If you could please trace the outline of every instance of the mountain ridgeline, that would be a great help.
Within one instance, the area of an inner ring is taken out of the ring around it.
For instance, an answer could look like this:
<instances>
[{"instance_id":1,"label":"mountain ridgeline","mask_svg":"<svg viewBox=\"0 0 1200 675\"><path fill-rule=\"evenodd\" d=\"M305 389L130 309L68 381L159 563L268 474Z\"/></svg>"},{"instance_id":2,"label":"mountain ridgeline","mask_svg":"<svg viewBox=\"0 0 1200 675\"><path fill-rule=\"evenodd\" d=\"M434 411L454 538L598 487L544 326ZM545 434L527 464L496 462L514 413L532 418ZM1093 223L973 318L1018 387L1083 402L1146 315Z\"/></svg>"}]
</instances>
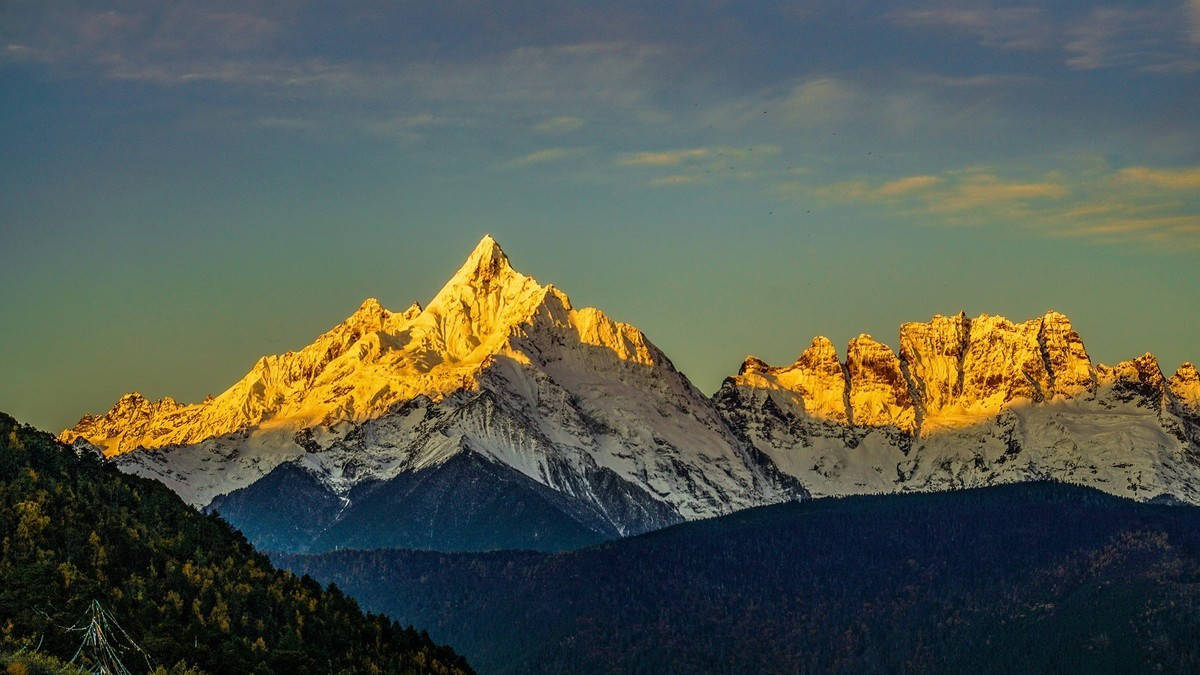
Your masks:
<instances>
[{"instance_id":1,"label":"mountain ridgeline","mask_svg":"<svg viewBox=\"0 0 1200 675\"><path fill-rule=\"evenodd\" d=\"M1094 363L1066 316L1053 312L1021 324L988 315L942 317L901 326L897 351L865 334L851 341L843 360L829 341L818 337L792 365L773 367L751 356L711 399L700 392L643 333L592 308L575 308L564 292L518 272L489 235L429 303L392 313L370 298L351 316L300 350L261 358L241 380L219 395L191 405L128 394L104 415L89 415L59 437L81 448L95 447L125 471L162 481L195 506L218 511L262 548L287 551L319 551L347 547L400 547L456 550L515 548L559 550L758 506L822 496L941 490L1045 479L1083 484L1137 499L1200 503L1200 377L1189 363L1167 379L1151 354L1110 367Z\"/></svg>"},{"instance_id":2,"label":"mountain ridgeline","mask_svg":"<svg viewBox=\"0 0 1200 675\"><path fill-rule=\"evenodd\" d=\"M830 340L818 336L793 364L774 368L751 356L736 376L727 378L713 400L741 438L767 454L785 472L800 479L816 496L950 489L1049 478L1092 486L1132 498L1200 502L1200 378L1194 365L1185 362L1171 378L1165 378L1154 355L1147 354L1111 367L1091 362L1082 340L1063 314L1053 312L1019 324L997 316L937 316L927 323L906 323L900 328L898 353L865 334L851 340L842 362Z\"/></svg>"},{"instance_id":3,"label":"mountain ridgeline","mask_svg":"<svg viewBox=\"0 0 1200 675\"><path fill-rule=\"evenodd\" d=\"M70 660L85 636L77 628L98 600L145 653L130 648L118 655L134 673L160 666L196 667L211 673L325 673L344 672L467 673L471 668L449 648L436 645L425 635L378 615L364 615L356 603L335 588L324 589L311 579L276 569L238 533L216 517L200 515L158 482L124 474L92 453L77 451L0 413L0 652L38 649L41 654ZM13 664L8 673L26 672Z\"/></svg>"},{"instance_id":4,"label":"mountain ridgeline","mask_svg":"<svg viewBox=\"0 0 1200 675\"><path fill-rule=\"evenodd\" d=\"M275 555L276 563L336 583L374 610L426 626L435 638L449 641L485 673L709 672L713 673L878 672L1078 672L1083 673L1196 672L1200 667L1200 507L1144 504L1081 487L1048 483L1027 483L940 493L831 498L757 508L571 552L445 553L385 550Z\"/></svg>"},{"instance_id":5,"label":"mountain ridgeline","mask_svg":"<svg viewBox=\"0 0 1200 675\"><path fill-rule=\"evenodd\" d=\"M316 550L345 546L390 546L468 549L507 547L558 549L775 502L802 499L808 495L796 479L781 473L763 452L739 440L703 394L637 328L612 320L597 309L574 307L564 292L517 272L492 237L485 237L428 305L392 313L369 299L353 315L300 351L262 358L241 381L214 398L190 406L126 395L107 415L86 417L61 439L99 448L124 470L163 481L196 507L214 507L261 545L292 550ZM293 509L295 526L279 523L278 498L283 491L310 497ZM389 513L390 528L374 522L376 513Z\"/></svg>"}]
</instances>

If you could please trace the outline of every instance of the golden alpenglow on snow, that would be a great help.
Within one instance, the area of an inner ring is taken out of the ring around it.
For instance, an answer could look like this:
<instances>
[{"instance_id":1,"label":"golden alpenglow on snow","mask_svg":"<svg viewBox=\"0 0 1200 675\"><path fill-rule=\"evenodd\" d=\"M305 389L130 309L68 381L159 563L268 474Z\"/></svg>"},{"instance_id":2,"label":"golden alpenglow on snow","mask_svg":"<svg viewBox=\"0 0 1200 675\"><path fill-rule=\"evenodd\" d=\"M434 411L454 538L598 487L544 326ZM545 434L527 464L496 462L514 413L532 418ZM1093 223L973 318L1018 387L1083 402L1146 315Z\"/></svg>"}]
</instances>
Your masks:
<instances>
[{"instance_id":1,"label":"golden alpenglow on snow","mask_svg":"<svg viewBox=\"0 0 1200 675\"><path fill-rule=\"evenodd\" d=\"M463 453L505 466L584 513L589 526L620 534L805 496L804 489L753 448L738 440L712 405L640 331L591 308L575 309L564 292L517 272L491 235L483 237L464 263L424 309L393 314L370 298L349 318L300 351L261 358L244 378L221 395L191 406L127 395L105 416L87 416L60 436L63 441L95 445L127 471L162 480L197 507L250 486L269 474L299 468L349 507L355 487L442 468Z\"/></svg>"},{"instance_id":2,"label":"golden alpenglow on snow","mask_svg":"<svg viewBox=\"0 0 1200 675\"><path fill-rule=\"evenodd\" d=\"M382 499L372 486L447 481L459 472L501 471L556 514L566 510L571 526L596 536L636 533L664 525L807 496L961 488L1047 478L1080 483L1129 497L1200 501L1200 472L1189 458L1197 449L1196 375L1187 365L1168 381L1151 355L1113 366L1094 365L1067 317L1054 311L1018 324L997 316L943 316L899 327L899 353L865 333L849 341L844 362L829 339L817 336L792 365L773 367L751 356L711 399L702 395L640 331L591 308L574 309L564 292L517 272L493 237L486 235L428 305L392 313L370 298L355 313L302 350L261 358L243 379L220 395L190 406L126 395L105 416L86 416L61 440L98 447L124 470L163 481L194 505L218 509L246 530L255 531L269 495L299 490L328 505L330 528L352 530L353 514ZM324 545L303 537L277 545L301 549Z\"/></svg>"},{"instance_id":3,"label":"golden alpenglow on snow","mask_svg":"<svg viewBox=\"0 0 1200 675\"><path fill-rule=\"evenodd\" d=\"M1195 460L1200 436L1196 369L1187 362L1167 381L1151 353L1112 367L1093 363L1067 317L1054 311L1020 324L998 316L936 316L928 323L904 323L899 330L900 355L865 334L849 342L844 376L827 339L817 337L793 367L773 368L752 357L737 376L728 378L715 398L721 411L743 438L772 458L783 471L797 478L816 496L899 491L952 489L1048 478L1093 486L1108 492L1141 499L1164 498L1200 503L1200 468ZM814 350L820 349L823 377L809 376Z\"/></svg>"},{"instance_id":4,"label":"golden alpenglow on snow","mask_svg":"<svg viewBox=\"0 0 1200 675\"><path fill-rule=\"evenodd\" d=\"M238 673L943 673L1195 672L1200 662L1200 226L1200 0L936 0L712 2L413 2L0 0L0 430L0 604L0 671L87 670ZM83 615L119 621L131 637L117 667L99 641L79 653L70 627Z\"/></svg>"},{"instance_id":5,"label":"golden alpenglow on snow","mask_svg":"<svg viewBox=\"0 0 1200 675\"><path fill-rule=\"evenodd\" d=\"M529 358L511 348L512 331L518 326L540 320L575 333L577 341L609 350L613 357L653 368L652 348L635 328L612 321L595 309L573 310L566 295L515 271L494 238L485 235L463 265L423 310L415 301L406 312L390 312L370 297L350 317L298 351L262 357L244 378L220 395L194 405L181 405L169 398L151 403L135 392L124 397L104 416L87 416L61 437L68 442L80 437L100 447L110 457L141 448L186 445L254 427L256 432L335 426L338 422L360 422L380 416L396 404L420 394L436 400L461 389L478 389L478 374L488 357L504 357L526 364Z\"/></svg>"}]
</instances>

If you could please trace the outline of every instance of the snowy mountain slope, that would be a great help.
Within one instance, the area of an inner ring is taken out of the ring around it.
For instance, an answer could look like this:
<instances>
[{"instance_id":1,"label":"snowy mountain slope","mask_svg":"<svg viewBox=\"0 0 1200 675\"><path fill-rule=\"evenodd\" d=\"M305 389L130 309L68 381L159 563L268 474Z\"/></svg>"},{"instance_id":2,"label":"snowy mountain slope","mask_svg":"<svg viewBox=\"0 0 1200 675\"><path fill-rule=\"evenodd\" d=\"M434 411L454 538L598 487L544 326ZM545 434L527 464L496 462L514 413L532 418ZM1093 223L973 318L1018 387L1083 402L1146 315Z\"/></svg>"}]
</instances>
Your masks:
<instances>
[{"instance_id":1,"label":"snowy mountain slope","mask_svg":"<svg viewBox=\"0 0 1200 675\"><path fill-rule=\"evenodd\" d=\"M737 376L728 378L714 398L722 413L743 438L770 456L783 471L800 479L816 496L879 492L950 489L1049 478L1090 485L1115 494L1145 499L1163 496L1200 504L1200 378L1191 364L1184 364L1172 378L1165 380L1152 354L1110 367L1092 364L1081 339L1064 315L1054 312L1019 324L1000 317L937 316L928 323L906 323L900 329L900 354L864 335L849 342L844 377L837 377L827 339L817 338L792 367L772 368L751 356ZM825 378L763 378L758 374L812 370L812 350L820 348ZM845 401L843 410L831 409L839 397Z\"/></svg>"},{"instance_id":2,"label":"snowy mountain slope","mask_svg":"<svg viewBox=\"0 0 1200 675\"><path fill-rule=\"evenodd\" d=\"M304 471L338 499L349 499L359 485L392 481L405 474L435 468L467 451L516 471L564 496L623 535L673 523L806 496L798 481L779 472L769 459L734 435L712 405L640 331L590 308L574 309L564 292L514 271L499 245L488 235L428 305L393 314L369 299L349 318L300 351L261 358L244 378L220 395L192 406L126 395L104 416L86 416L61 438L98 446L125 471L159 479L197 507L249 486L287 462Z\"/></svg>"},{"instance_id":3,"label":"snowy mountain slope","mask_svg":"<svg viewBox=\"0 0 1200 675\"><path fill-rule=\"evenodd\" d=\"M901 326L897 351L865 334L850 341L843 362L830 340L816 337L794 364L773 368L753 356L707 400L637 328L611 320L596 308L574 308L564 292L517 272L489 235L427 306L392 313L370 298L352 315L301 350L263 358L227 392L192 405L128 394L103 416L86 416L61 438L100 449L124 470L161 480L195 506L214 505L246 530L295 550L393 540L433 546L425 531L454 532L454 546L494 546L495 508L513 510L504 543L550 548L568 541L635 533L753 506L815 495L946 489L1043 478L1067 480L1134 497L1200 501L1200 373L1188 363L1167 379L1151 354L1110 367L1093 363L1067 317L1054 312L1019 324L994 315L941 317ZM391 533L373 530L367 515L392 508L409 515ZM472 498L455 512L450 486L459 482ZM304 503L291 522L280 494Z\"/></svg>"}]
</instances>

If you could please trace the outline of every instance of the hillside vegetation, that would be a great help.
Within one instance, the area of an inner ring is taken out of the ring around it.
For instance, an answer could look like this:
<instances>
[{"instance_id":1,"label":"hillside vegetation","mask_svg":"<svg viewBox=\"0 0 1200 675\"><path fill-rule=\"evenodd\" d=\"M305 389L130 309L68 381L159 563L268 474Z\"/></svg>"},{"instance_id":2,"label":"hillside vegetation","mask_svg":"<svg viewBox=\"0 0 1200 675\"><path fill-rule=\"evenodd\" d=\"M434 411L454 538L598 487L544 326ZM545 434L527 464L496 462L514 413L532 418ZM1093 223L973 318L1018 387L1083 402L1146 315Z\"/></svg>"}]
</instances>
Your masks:
<instances>
[{"instance_id":1,"label":"hillside vegetation","mask_svg":"<svg viewBox=\"0 0 1200 675\"><path fill-rule=\"evenodd\" d=\"M484 672L1099 672L1200 672L1200 508L1143 504L1077 487L1042 482L947 493L845 498L759 508L568 553L507 552L462 554L392 551L344 551L312 556L279 556L276 562L341 586L371 609L426 626L437 639L448 640Z\"/></svg>"},{"instance_id":2,"label":"hillside vegetation","mask_svg":"<svg viewBox=\"0 0 1200 675\"><path fill-rule=\"evenodd\" d=\"M276 569L238 533L217 517L200 515L160 483L123 474L89 453L80 455L52 438L0 413L0 600L0 651L38 648L44 654L69 660L80 644L81 632L66 630L84 619L93 600L99 600L150 658L130 649L121 658L134 672L186 664L214 673L326 673L345 672L458 673L470 669L450 648L436 645L425 635L378 615L363 615L357 604L334 587L325 590L314 580Z\"/></svg>"}]
</instances>

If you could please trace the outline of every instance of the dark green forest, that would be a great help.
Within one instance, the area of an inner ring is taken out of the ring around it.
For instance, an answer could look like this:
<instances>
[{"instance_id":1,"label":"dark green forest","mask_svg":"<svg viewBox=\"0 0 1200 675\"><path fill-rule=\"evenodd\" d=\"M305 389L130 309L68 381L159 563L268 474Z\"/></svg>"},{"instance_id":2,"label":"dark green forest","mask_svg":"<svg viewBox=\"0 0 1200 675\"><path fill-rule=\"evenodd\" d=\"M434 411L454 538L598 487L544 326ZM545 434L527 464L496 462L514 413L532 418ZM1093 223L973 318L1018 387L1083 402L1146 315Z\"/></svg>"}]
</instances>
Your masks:
<instances>
[{"instance_id":1,"label":"dark green forest","mask_svg":"<svg viewBox=\"0 0 1200 675\"><path fill-rule=\"evenodd\" d=\"M0 413L0 644L6 662L26 664L70 659L80 644L81 633L67 629L84 619L93 600L99 600L148 656L130 648L120 659L135 673L160 668L178 672L192 667L211 673L462 673L471 669L452 649L434 644L426 635L379 615L365 615L354 601L334 587L325 589L308 577L276 569L237 532L217 517L200 515L158 482L119 473L92 454L78 454L49 436Z\"/></svg>"},{"instance_id":2,"label":"dark green forest","mask_svg":"<svg viewBox=\"0 0 1200 675\"><path fill-rule=\"evenodd\" d=\"M1144 504L1069 485L1037 483L947 493L857 497L764 507L571 552L436 553L405 551L343 551L312 556L276 555L276 562L341 586L370 608L427 627L436 639L449 641L484 672L736 672L1200 672L1200 508Z\"/></svg>"}]
</instances>

